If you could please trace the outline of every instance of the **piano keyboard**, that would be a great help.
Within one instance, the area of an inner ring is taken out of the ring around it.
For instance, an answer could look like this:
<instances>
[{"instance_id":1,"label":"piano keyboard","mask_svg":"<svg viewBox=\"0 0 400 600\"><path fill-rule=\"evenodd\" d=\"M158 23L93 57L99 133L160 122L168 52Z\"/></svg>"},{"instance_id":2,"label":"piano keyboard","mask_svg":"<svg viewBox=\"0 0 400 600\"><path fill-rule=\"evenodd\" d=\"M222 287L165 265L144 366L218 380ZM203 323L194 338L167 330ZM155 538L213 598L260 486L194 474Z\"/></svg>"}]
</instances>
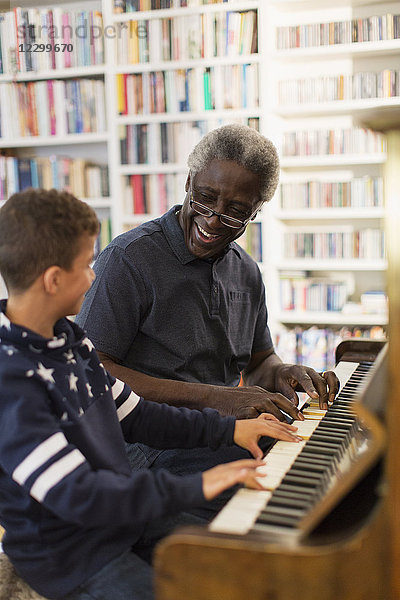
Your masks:
<instances>
[{"instance_id":1,"label":"piano keyboard","mask_svg":"<svg viewBox=\"0 0 400 600\"><path fill-rule=\"evenodd\" d=\"M351 469L366 442L365 436L360 435L360 424L351 407L355 396L366 383L368 373L374 363L364 361L359 363L349 362L339 362L334 370L340 381L340 391L332 405L326 411L320 410L315 401L309 399L302 412L305 417L305 421L293 421L298 428L297 434L304 439L299 443L277 441L263 460L265 464L257 470L264 475L258 479L265 491L254 490L243 488L238 491L209 525L209 530L213 532L243 535L253 531L297 538L308 531L318 516L317 506L341 477ZM314 518L310 520L311 513L315 513Z\"/></svg>"}]
</instances>

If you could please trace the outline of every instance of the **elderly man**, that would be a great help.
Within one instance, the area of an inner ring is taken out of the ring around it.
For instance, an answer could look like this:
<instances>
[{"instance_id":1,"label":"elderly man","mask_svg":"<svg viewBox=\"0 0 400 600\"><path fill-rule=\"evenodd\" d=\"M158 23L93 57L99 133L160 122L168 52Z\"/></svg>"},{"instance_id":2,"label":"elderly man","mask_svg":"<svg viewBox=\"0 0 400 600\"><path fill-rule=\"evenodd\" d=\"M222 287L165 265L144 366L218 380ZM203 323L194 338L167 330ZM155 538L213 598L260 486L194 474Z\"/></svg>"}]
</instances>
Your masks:
<instances>
[{"instance_id":1,"label":"elderly man","mask_svg":"<svg viewBox=\"0 0 400 600\"><path fill-rule=\"evenodd\" d=\"M311 368L283 363L275 352L268 327L264 285L257 265L234 240L240 237L266 201L271 199L278 183L279 161L275 147L268 139L247 126L227 125L211 131L195 146L188 159L189 171L185 185L186 195L182 206L176 205L161 217L140 226L114 239L98 258L95 265L96 278L77 318L79 324L86 329L107 369L118 378L125 381L139 394L154 401L193 408L214 407L224 414L246 419L268 411L283 420L282 410L293 418L303 418L297 409L296 387L305 391L325 408L338 391L338 380L332 371L320 376ZM164 467L182 474L244 456L244 451L231 449L213 452L207 450L159 452L141 444L130 450L132 463L136 466ZM237 387L242 374L244 385Z\"/></svg>"}]
</instances>

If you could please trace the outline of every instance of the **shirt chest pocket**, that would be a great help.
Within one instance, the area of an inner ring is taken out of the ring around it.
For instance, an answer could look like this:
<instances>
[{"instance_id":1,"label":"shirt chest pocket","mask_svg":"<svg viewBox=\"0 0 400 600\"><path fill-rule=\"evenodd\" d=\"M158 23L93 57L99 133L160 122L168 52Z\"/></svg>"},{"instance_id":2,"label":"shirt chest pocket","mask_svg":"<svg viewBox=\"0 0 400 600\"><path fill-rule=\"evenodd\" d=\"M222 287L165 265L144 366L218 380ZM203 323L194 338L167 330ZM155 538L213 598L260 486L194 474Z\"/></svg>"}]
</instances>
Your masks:
<instances>
[{"instance_id":1,"label":"shirt chest pocket","mask_svg":"<svg viewBox=\"0 0 400 600\"><path fill-rule=\"evenodd\" d=\"M246 353L251 349L254 330L254 309L252 305L250 291L244 290L231 290L228 294L228 312L229 334L230 342L237 356L244 352Z\"/></svg>"},{"instance_id":2,"label":"shirt chest pocket","mask_svg":"<svg viewBox=\"0 0 400 600\"><path fill-rule=\"evenodd\" d=\"M249 291L234 291L230 290L228 295L229 299L229 303L233 305L233 306L237 303L250 303L251 299Z\"/></svg>"}]
</instances>

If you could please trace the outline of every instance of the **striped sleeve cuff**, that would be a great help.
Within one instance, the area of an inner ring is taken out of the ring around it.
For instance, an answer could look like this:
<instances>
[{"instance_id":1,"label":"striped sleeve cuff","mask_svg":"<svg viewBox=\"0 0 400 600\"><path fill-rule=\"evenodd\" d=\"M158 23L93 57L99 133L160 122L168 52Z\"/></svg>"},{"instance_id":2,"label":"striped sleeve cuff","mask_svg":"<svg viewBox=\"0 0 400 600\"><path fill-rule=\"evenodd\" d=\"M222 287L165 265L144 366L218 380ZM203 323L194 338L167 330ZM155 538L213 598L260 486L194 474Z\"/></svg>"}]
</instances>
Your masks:
<instances>
[{"instance_id":1,"label":"striped sleeve cuff","mask_svg":"<svg viewBox=\"0 0 400 600\"><path fill-rule=\"evenodd\" d=\"M125 383L120 380L116 379L112 386L112 394L116 405L118 418L120 422L132 413L140 401L140 397L132 391L130 389Z\"/></svg>"},{"instance_id":2,"label":"striped sleeve cuff","mask_svg":"<svg viewBox=\"0 0 400 600\"><path fill-rule=\"evenodd\" d=\"M29 486L31 496L39 502L42 502L48 492L86 460L82 453L77 449L73 448L68 452L64 453L68 446L68 442L62 432L57 432L35 447L14 470L12 476L15 481L20 485L24 485L29 481L28 488Z\"/></svg>"}]
</instances>

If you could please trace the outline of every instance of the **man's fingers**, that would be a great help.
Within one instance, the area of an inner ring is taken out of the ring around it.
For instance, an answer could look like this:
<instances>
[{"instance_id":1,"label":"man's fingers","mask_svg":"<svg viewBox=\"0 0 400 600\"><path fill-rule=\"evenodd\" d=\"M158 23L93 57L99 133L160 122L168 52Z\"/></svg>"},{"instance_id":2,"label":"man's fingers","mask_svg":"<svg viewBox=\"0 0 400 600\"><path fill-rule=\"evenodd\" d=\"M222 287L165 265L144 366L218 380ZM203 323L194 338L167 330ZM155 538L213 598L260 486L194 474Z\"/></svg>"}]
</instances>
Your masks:
<instances>
[{"instance_id":1,"label":"man's fingers","mask_svg":"<svg viewBox=\"0 0 400 600\"><path fill-rule=\"evenodd\" d=\"M264 398L266 399L262 401L260 400L254 403L254 407L257 411L257 416L263 413L268 413L275 417L277 421L284 421L285 419L279 407L276 403L272 401L268 398ZM279 394L274 394L274 397L278 395Z\"/></svg>"},{"instance_id":2,"label":"man's fingers","mask_svg":"<svg viewBox=\"0 0 400 600\"><path fill-rule=\"evenodd\" d=\"M259 416L260 412L255 407L251 406L244 406L240 408L239 408L237 412L237 418L241 420L245 419L249 419L256 418Z\"/></svg>"},{"instance_id":3,"label":"man's fingers","mask_svg":"<svg viewBox=\"0 0 400 600\"><path fill-rule=\"evenodd\" d=\"M280 393L290 401L294 406L298 406L298 397L292 386L285 380L281 380L283 381L280 381L279 389Z\"/></svg>"},{"instance_id":4,"label":"man's fingers","mask_svg":"<svg viewBox=\"0 0 400 600\"><path fill-rule=\"evenodd\" d=\"M281 421L285 421L285 418L281 411L282 411L294 419L302 420L305 418L302 414L290 400L282 394L278 393L274 393L274 402L275 406L279 409L278 412L279 414L278 419Z\"/></svg>"},{"instance_id":5,"label":"man's fingers","mask_svg":"<svg viewBox=\"0 0 400 600\"><path fill-rule=\"evenodd\" d=\"M294 375L300 386L311 398L317 399L319 395L318 390L315 389L315 381L310 375L308 371L315 373L319 377L317 373L310 369L303 367L297 367L296 370L296 374Z\"/></svg>"},{"instance_id":6,"label":"man's fingers","mask_svg":"<svg viewBox=\"0 0 400 600\"><path fill-rule=\"evenodd\" d=\"M326 381L328 386L329 394L329 402L333 402L340 389L340 382L338 378L334 372L332 371L327 371L322 374L322 375Z\"/></svg>"}]
</instances>

